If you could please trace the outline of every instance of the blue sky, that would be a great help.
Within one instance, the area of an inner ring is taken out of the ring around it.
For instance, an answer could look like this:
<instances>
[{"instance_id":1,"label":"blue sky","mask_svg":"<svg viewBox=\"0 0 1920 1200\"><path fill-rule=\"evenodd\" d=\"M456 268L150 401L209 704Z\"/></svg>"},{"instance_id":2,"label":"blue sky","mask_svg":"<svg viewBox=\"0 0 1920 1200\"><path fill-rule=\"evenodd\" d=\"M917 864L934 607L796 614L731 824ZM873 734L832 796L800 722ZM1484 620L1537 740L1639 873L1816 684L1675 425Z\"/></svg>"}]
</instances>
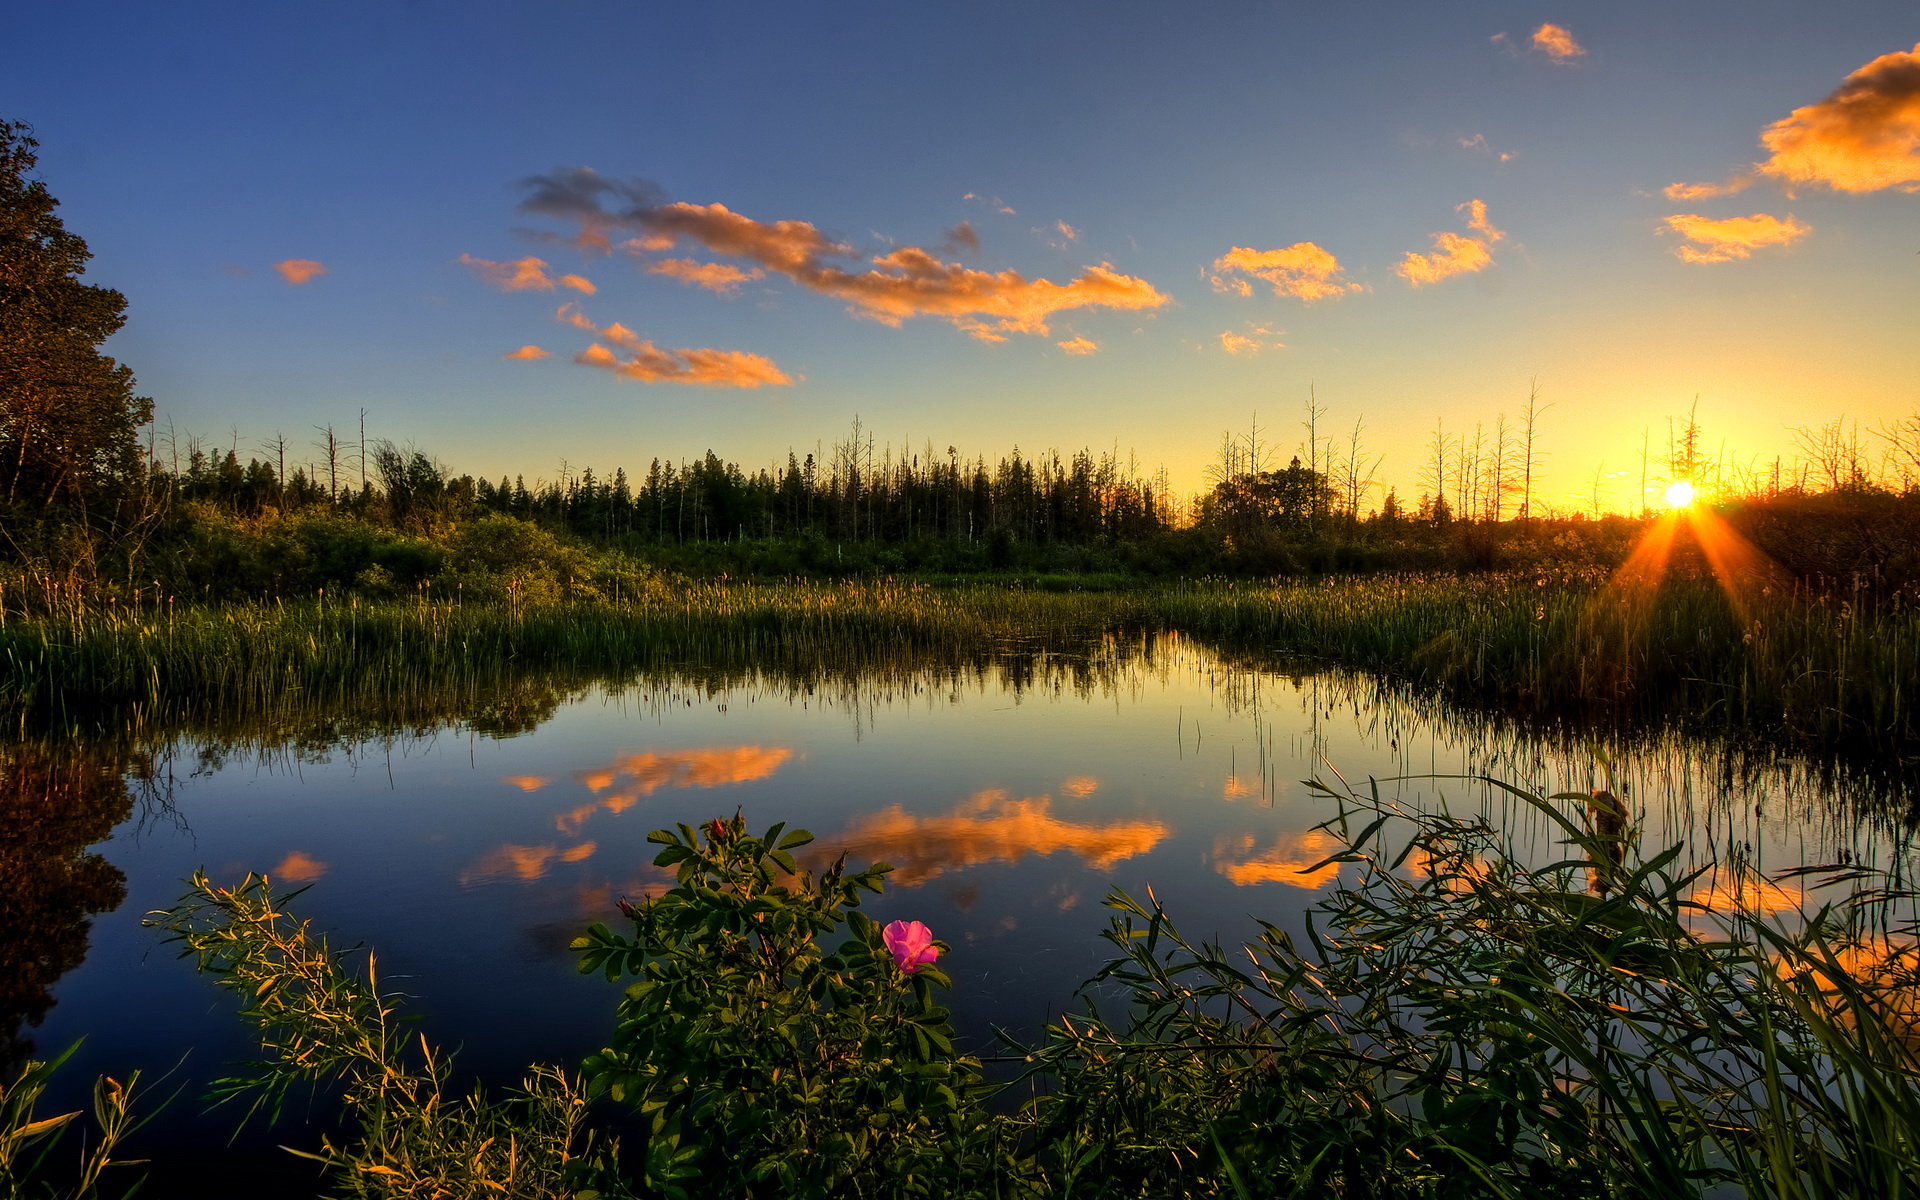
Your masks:
<instances>
[{"instance_id":1,"label":"blue sky","mask_svg":"<svg viewBox=\"0 0 1920 1200\"><path fill-rule=\"evenodd\" d=\"M759 5L420 4L44 4L15 15L0 55L0 115L34 124L44 178L96 255L89 278L127 293L130 322L111 344L177 430L254 448L277 431L304 442L324 422L418 444L462 470L553 477L562 460L603 470L714 451L753 466L839 438L856 412L882 443L987 452L1116 447L1196 488L1225 428L1246 429L1251 413L1290 451L1310 385L1342 433L1360 418L1384 480L1412 495L1434 422L1460 431L1515 415L1538 380L1549 499L1574 508L1597 466L1632 474L1608 499L1624 506L1638 484L1640 435L1698 403L1710 440L1738 459L1792 451L1792 429L1846 414L1867 427L1920 408L1919 95L1920 15L1910 3ZM600 255L579 250L579 223L518 211L528 178L584 169L659 189ZM771 239L776 222L805 222L826 252L803 262L725 253L716 204ZM1867 184L1821 104L1872 63L1854 91L1878 102ZM1132 306L1031 307L1035 280L1067 285L1097 269L1130 282ZM939 305L897 300L902 247L926 250ZM473 264L531 258L552 286L502 290ZM729 267L743 280L718 291L661 272L666 261ZM1462 271L1414 285L1407 255L1439 255L1444 234ZM1265 255L1309 244L1338 268L1305 270ZM1800 111L1795 143L1770 157L1761 134ZM1668 185L1731 183L1725 194L1668 198ZM326 267L297 285L273 265L304 260ZM1267 274L1218 266L1237 247ZM1002 308L955 309L978 292ZM554 319L572 301L585 328Z\"/></svg>"}]
</instances>

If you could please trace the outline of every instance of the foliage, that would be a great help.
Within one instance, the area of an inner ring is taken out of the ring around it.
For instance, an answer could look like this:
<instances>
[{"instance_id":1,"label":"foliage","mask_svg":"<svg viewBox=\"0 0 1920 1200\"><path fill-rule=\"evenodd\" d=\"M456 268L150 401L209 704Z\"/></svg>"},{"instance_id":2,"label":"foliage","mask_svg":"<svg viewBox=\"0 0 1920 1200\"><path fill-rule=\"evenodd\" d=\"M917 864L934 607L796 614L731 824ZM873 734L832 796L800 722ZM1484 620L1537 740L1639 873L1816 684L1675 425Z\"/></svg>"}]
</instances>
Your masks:
<instances>
[{"instance_id":1,"label":"foliage","mask_svg":"<svg viewBox=\"0 0 1920 1200\"><path fill-rule=\"evenodd\" d=\"M882 930L857 910L862 890L878 894L887 864L849 873L839 861L817 878L798 871L790 852L813 838L777 825L755 838L739 816L703 827L655 831L650 840L663 846L655 864L677 867L676 887L629 909L634 936L618 935L598 923L574 943L583 972L636 977L620 1003L613 1038L582 1069L590 1091L632 1105L649 1121L643 1180L650 1195L803 1196L941 1196L980 1166L969 1143L983 1119L978 1106L985 1091L977 1060L955 1052L947 1011L934 1003L933 988L950 986L946 976L931 965L905 975L883 942ZM829 954L818 943L845 924L848 938Z\"/></svg>"},{"instance_id":2,"label":"foliage","mask_svg":"<svg viewBox=\"0 0 1920 1200\"><path fill-rule=\"evenodd\" d=\"M324 1138L319 1153L299 1152L326 1165L339 1194L358 1197L578 1197L583 1200L624 1195L584 1122L586 1103L576 1078L554 1067L532 1066L518 1093L505 1102L490 1101L478 1087L463 1096L449 1095L450 1060L421 1037L406 1038L396 1017L397 995L379 991L373 954L366 954L364 978L346 967L344 955L286 912L263 877L249 874L239 886L222 889L197 872L185 899L149 919L241 1002L241 1019L254 1027L268 1056L247 1073L215 1082L216 1099L254 1098L250 1112L276 1114L292 1086L301 1081L336 1084L355 1131L343 1143Z\"/></svg>"},{"instance_id":3,"label":"foliage","mask_svg":"<svg viewBox=\"0 0 1920 1200\"><path fill-rule=\"evenodd\" d=\"M1566 857L1531 865L1486 821L1398 807L1367 791L1309 785L1334 804L1341 881L1311 909L1303 940L1274 926L1236 950L1182 936L1158 901L1111 895L1113 960L1086 986L1087 1011L1051 1024L1011 1089L983 1084L978 1060L959 1054L931 990L947 981L935 968L902 972L918 941L893 948L856 907L889 868L799 874L789 852L811 838L778 825L754 838L739 817L652 835L678 882L667 894L628 908L633 937L597 925L574 943L584 971L631 978L609 1046L586 1061L579 1084L548 1070L512 1105L444 1103L445 1063L422 1048L419 1069L402 1066L390 1032L391 1005L282 913L256 878L229 892L205 883L163 919L244 1002L277 1064L225 1087L275 1101L294 1077L339 1076L363 1134L350 1148L325 1147L338 1183L361 1195L447 1194L712 1196L1207 1197L1904 1196L1920 1188L1920 964L1913 927L1884 920L1905 894L1859 868L1836 871L1848 899L1794 924L1772 924L1751 901L1765 883L1738 861L1679 871L1679 846L1644 858L1617 802L1597 794L1544 796L1490 780L1561 833ZM585 1096L602 1095L638 1113L647 1127L616 1178L612 1156L581 1157ZM522 1175L481 1193L506 1144ZM830 954L818 942L845 926L850 936ZM1031 1089L1017 1113L995 1098Z\"/></svg>"},{"instance_id":4,"label":"foliage","mask_svg":"<svg viewBox=\"0 0 1920 1200\"><path fill-rule=\"evenodd\" d=\"M0 121L0 506L29 513L45 505L97 506L122 484L137 477L139 462L136 429L150 418L151 400L133 395L132 372L95 349L123 324L124 297L116 291L79 282L89 252L83 239L66 230L54 211L57 204L42 182L27 178L37 162L37 144L26 125Z\"/></svg>"},{"instance_id":5,"label":"foliage","mask_svg":"<svg viewBox=\"0 0 1920 1200\"><path fill-rule=\"evenodd\" d=\"M1159 905L1113 895L1115 959L1093 981L1122 986L1130 1003L1122 1016L1060 1021L1035 1056L1055 1086L1027 1108L1052 1194L1111 1196L1699 1196L1714 1186L1765 1197L1913 1195L1920 1184L1920 1056L1914 1033L1912 929L1869 936L1855 918L1897 897L1863 886L1843 911L1823 910L1798 930L1768 924L1739 898L1718 922L1692 896L1705 870L1675 871L1679 846L1641 859L1628 831L1572 819L1562 806L1595 803L1585 795L1543 796L1500 784L1562 832L1568 858L1532 868L1485 822L1399 809L1378 798L1313 784L1326 798L1360 802L1328 823L1347 845L1328 860L1358 872L1311 910L1305 951L1274 925L1238 951L1182 938ZM1750 898L1760 881L1730 862L1727 891Z\"/></svg>"},{"instance_id":6,"label":"foliage","mask_svg":"<svg viewBox=\"0 0 1920 1200\"><path fill-rule=\"evenodd\" d=\"M134 1072L124 1084L108 1076L98 1077L92 1094L92 1113L98 1134L92 1146L82 1148L74 1175L55 1184L47 1179L47 1158L79 1113L71 1112L45 1118L35 1117L35 1108L52 1075L77 1051L77 1041L50 1061L27 1061L0 1078L0 1200L26 1200L30 1198L94 1200L108 1193L102 1188L109 1169L139 1165L136 1160L115 1159L120 1143L144 1122L133 1117L133 1104L140 1073ZM140 1184L136 1178L117 1194L130 1197Z\"/></svg>"}]
</instances>

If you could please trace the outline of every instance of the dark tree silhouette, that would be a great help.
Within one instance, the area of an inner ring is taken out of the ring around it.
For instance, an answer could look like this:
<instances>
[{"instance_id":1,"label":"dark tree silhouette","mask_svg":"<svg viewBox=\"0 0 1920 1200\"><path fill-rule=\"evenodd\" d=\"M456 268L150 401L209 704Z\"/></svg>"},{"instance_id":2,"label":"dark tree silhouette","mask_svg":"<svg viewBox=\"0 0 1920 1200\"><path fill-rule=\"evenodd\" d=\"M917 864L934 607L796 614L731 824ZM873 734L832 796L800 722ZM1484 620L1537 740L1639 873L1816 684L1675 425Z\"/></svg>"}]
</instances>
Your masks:
<instances>
[{"instance_id":1,"label":"dark tree silhouette","mask_svg":"<svg viewBox=\"0 0 1920 1200\"><path fill-rule=\"evenodd\" d=\"M27 178L37 162L37 144L25 124L0 121L0 503L32 509L60 503L83 509L136 476L140 463L136 430L151 417L151 400L133 395L133 372L96 349L124 323L125 298L118 291L79 282L90 254L84 240L65 229L55 212L57 204L42 182Z\"/></svg>"}]
</instances>

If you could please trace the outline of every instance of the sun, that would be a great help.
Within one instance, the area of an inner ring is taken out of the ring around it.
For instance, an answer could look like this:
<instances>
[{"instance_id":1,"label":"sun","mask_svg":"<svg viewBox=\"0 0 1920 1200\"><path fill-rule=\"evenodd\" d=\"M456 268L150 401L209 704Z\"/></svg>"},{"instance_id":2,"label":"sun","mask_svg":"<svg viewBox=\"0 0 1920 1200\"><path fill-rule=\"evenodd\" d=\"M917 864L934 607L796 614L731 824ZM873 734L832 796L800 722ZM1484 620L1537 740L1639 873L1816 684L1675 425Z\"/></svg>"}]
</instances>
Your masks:
<instances>
[{"instance_id":1,"label":"sun","mask_svg":"<svg viewBox=\"0 0 1920 1200\"><path fill-rule=\"evenodd\" d=\"M1679 481L1670 485L1665 492L1665 499L1668 506L1674 510L1688 508L1695 500L1695 489L1692 483L1685 481Z\"/></svg>"}]
</instances>

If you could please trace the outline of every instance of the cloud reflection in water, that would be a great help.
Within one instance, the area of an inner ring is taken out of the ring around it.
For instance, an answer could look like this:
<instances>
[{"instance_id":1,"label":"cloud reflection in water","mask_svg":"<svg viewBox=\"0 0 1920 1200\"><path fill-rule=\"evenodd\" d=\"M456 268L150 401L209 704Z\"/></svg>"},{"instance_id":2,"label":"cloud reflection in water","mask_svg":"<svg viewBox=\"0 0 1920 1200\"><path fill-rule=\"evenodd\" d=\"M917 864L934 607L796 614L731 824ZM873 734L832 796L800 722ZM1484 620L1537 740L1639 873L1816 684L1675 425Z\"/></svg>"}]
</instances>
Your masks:
<instances>
[{"instance_id":1,"label":"cloud reflection in water","mask_svg":"<svg viewBox=\"0 0 1920 1200\"><path fill-rule=\"evenodd\" d=\"M1065 820L1052 814L1049 795L1012 800L1003 789L990 789L976 794L948 814L922 816L896 805L859 819L809 857L808 865L818 869L844 850L853 862L885 861L897 868L888 881L897 886L920 886L950 871L995 862L1017 862L1029 856L1065 851L1083 859L1089 867L1107 871L1122 860L1149 852L1170 834L1169 826L1154 820L1121 821L1103 825Z\"/></svg>"}]
</instances>

